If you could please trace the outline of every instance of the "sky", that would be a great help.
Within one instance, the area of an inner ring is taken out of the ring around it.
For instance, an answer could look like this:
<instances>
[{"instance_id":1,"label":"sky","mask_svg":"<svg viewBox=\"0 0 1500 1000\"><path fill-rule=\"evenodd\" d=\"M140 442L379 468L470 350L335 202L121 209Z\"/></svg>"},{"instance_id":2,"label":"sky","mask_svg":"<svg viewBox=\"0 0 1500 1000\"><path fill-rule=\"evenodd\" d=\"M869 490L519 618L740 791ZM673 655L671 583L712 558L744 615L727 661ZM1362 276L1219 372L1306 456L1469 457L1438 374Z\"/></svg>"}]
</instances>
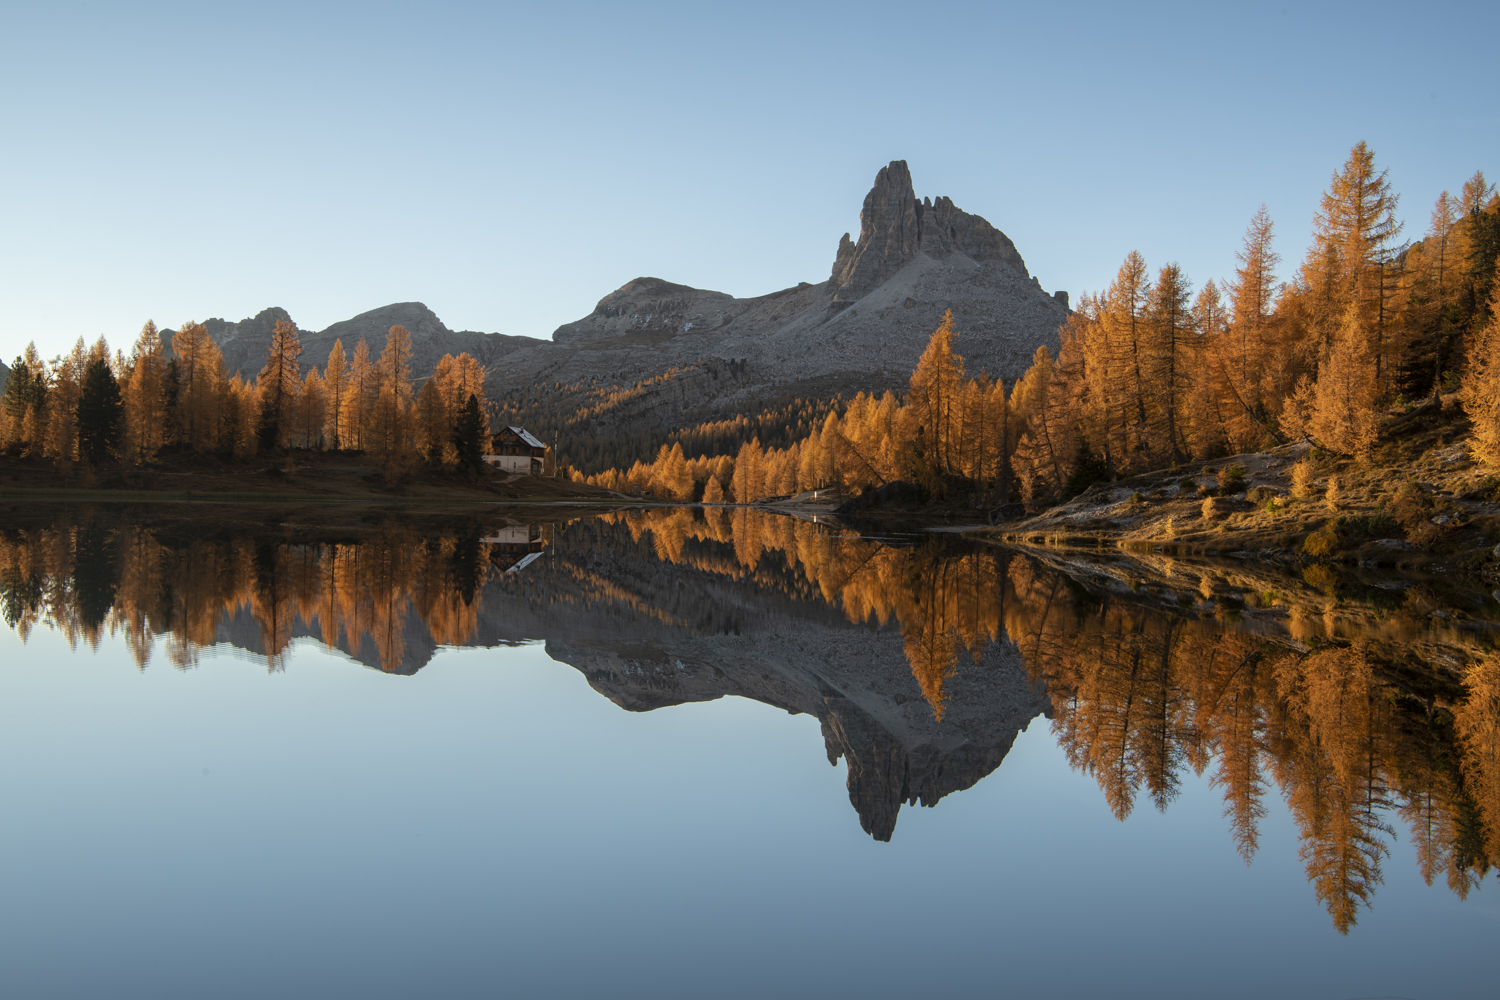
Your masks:
<instances>
[{"instance_id":1,"label":"sky","mask_svg":"<svg viewBox=\"0 0 1500 1000\"><path fill-rule=\"evenodd\" d=\"M1481 169L1500 180L1500 109L1490 75L1500 4L1376 3L1190 5L982 4L565 4L20 4L0 1L0 357L10 361L33 339L46 357L101 335L127 350L143 323L245 317L277 304L311 330L394 301L425 301L451 328L545 337L630 279L644 274L745 296L827 278L841 233L858 234L858 209L880 166L908 160L919 197L944 195L1008 233L1045 289L1078 293L1104 287L1132 248L1154 267L1176 260L1197 284L1229 275L1248 220L1262 202L1274 217L1285 277L1305 250L1319 196L1356 141L1367 140L1399 193L1407 237L1421 237L1434 199Z\"/></svg>"}]
</instances>

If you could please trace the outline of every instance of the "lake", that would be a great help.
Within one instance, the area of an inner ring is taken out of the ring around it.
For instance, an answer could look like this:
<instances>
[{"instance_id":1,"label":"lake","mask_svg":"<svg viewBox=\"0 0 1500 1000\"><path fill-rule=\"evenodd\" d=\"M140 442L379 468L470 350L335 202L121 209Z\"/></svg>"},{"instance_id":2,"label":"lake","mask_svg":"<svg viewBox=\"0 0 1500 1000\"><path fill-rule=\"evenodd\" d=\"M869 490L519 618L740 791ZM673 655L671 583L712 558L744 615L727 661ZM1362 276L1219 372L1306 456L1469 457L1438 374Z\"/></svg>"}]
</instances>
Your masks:
<instances>
[{"instance_id":1,"label":"lake","mask_svg":"<svg viewBox=\"0 0 1500 1000\"><path fill-rule=\"evenodd\" d=\"M954 536L881 533L740 509L427 508L11 504L0 519L0 851L0 993L13 997L515 996L522 997L1492 997L1500 908L1500 667L1497 600L1465 579L1138 553L1006 549Z\"/></svg>"}]
</instances>

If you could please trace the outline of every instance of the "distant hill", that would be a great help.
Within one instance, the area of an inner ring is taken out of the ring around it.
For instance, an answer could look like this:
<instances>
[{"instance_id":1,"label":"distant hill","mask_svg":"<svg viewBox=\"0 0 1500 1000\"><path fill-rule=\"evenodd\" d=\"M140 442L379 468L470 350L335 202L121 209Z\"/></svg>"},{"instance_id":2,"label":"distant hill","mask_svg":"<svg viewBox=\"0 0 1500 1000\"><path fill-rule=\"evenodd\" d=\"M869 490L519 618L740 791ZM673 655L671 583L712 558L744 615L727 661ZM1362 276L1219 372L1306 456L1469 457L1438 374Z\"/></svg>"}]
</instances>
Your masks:
<instances>
[{"instance_id":1,"label":"distant hill","mask_svg":"<svg viewBox=\"0 0 1500 1000\"><path fill-rule=\"evenodd\" d=\"M0 392L2 394L8 381L10 370L3 362L0 362Z\"/></svg>"},{"instance_id":2,"label":"distant hill","mask_svg":"<svg viewBox=\"0 0 1500 1000\"><path fill-rule=\"evenodd\" d=\"M303 363L322 366L336 337L350 354L361 337L378 356L390 326L400 323L413 335L413 376L424 377L443 354L466 351L490 368L489 390L492 400L547 384L554 412L569 409L569 394L597 399L600 388L629 387L675 369L693 368L669 387L599 410L597 433L670 426L738 411L754 400L793 392L818 397L902 387L945 311L952 310L961 336L957 346L972 371L1013 379L1023 373L1038 345L1057 346L1057 329L1068 314L1067 294L1045 292L1010 239L984 219L958 209L948 197L917 199L906 161L894 161L879 171L861 209L858 241L843 234L827 279L745 299L648 277L638 277L603 297L589 315L558 327L551 340L451 330L422 302L395 303L303 335ZM290 317L273 307L240 322L211 319L205 325L223 351L229 369L251 378L261 369L275 319Z\"/></svg>"},{"instance_id":3,"label":"distant hill","mask_svg":"<svg viewBox=\"0 0 1500 1000\"><path fill-rule=\"evenodd\" d=\"M549 343L535 338L449 330L433 312L420 302L391 304L334 324L321 331L300 331L303 367L316 366L321 370L335 341L342 340L347 356L351 357L360 338L367 341L372 358L379 356L392 326L403 325L411 335L413 348L412 368L414 377L425 378L444 354L467 352L489 366L519 346ZM284 308L270 307L250 318L234 322L214 318L204 321L205 328L222 351L228 371L253 379L263 366L276 321L292 319ZM164 337L169 340L172 331L164 331Z\"/></svg>"}]
</instances>

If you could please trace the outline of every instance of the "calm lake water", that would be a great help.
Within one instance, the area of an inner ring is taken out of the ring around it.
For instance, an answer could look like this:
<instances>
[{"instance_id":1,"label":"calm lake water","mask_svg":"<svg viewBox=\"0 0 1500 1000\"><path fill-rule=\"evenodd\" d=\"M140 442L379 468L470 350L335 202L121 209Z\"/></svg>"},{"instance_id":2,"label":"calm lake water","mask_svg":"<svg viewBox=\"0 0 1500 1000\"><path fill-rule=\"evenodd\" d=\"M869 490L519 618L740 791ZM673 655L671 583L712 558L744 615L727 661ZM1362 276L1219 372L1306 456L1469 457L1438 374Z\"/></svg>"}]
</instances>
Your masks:
<instances>
[{"instance_id":1,"label":"calm lake water","mask_svg":"<svg viewBox=\"0 0 1500 1000\"><path fill-rule=\"evenodd\" d=\"M0 517L0 853L0 994L9 997L770 997L1494 997L1500 892L1500 671L1491 652L1500 605L1465 581L1111 555L1087 562L936 537L883 537L756 512L664 508L583 518L562 510L427 514L335 509L9 507Z\"/></svg>"}]
</instances>

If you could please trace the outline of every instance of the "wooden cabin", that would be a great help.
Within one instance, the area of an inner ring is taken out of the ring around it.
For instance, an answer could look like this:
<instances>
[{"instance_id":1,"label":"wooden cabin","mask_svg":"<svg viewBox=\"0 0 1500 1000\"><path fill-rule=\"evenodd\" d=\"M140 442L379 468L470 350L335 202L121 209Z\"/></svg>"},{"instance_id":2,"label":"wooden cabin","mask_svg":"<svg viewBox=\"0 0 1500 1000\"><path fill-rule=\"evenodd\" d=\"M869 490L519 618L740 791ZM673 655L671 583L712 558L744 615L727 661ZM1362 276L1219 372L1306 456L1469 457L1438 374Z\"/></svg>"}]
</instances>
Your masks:
<instances>
[{"instance_id":1,"label":"wooden cabin","mask_svg":"<svg viewBox=\"0 0 1500 1000\"><path fill-rule=\"evenodd\" d=\"M547 447L523 428L511 426L502 429L492 437L490 453L483 456L484 460L505 472L534 475L541 475Z\"/></svg>"}]
</instances>

